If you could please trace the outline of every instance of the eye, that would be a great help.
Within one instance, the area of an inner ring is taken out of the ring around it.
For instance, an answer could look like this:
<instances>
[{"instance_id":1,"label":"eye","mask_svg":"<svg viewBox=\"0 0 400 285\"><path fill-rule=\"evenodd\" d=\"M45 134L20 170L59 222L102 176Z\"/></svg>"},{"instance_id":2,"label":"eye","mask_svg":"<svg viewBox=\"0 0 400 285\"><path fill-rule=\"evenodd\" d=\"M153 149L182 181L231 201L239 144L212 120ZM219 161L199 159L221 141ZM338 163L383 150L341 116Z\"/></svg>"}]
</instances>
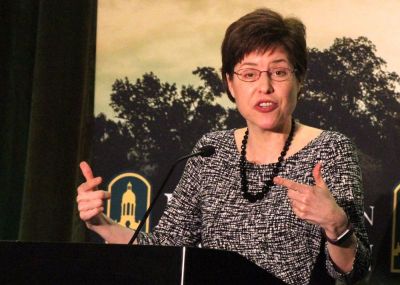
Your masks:
<instances>
[{"instance_id":1,"label":"eye","mask_svg":"<svg viewBox=\"0 0 400 285\"><path fill-rule=\"evenodd\" d=\"M288 75L289 71L287 68L276 68L272 70L271 75L277 77L281 78L282 77L286 77Z\"/></svg>"},{"instance_id":2,"label":"eye","mask_svg":"<svg viewBox=\"0 0 400 285\"><path fill-rule=\"evenodd\" d=\"M253 79L257 78L257 73L259 73L255 70L251 69L244 69L246 70L242 70L241 75L244 79Z\"/></svg>"}]
</instances>

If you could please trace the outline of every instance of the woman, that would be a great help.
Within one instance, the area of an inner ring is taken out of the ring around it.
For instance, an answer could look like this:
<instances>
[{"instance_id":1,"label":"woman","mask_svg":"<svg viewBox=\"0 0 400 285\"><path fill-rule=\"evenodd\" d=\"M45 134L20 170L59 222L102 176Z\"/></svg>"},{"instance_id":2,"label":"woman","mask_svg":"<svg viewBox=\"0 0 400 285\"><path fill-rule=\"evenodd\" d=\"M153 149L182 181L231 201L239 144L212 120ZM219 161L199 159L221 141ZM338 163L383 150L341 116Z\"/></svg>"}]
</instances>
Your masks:
<instances>
[{"instance_id":1,"label":"woman","mask_svg":"<svg viewBox=\"0 0 400 285\"><path fill-rule=\"evenodd\" d=\"M370 259L368 240L363 222L363 202L360 169L353 144L342 134L310 127L295 121L293 115L307 68L307 55L304 24L294 18L284 18L269 9L260 9L242 17L228 27L222 46L222 76L227 88L228 96L235 102L240 113L246 121L248 127L241 129L215 132L204 135L194 149L210 144L216 147L216 154L207 158L197 157L188 161L183 175L159 223L151 235L141 234L138 239L139 244L190 245L200 244L204 247L230 250L238 252L289 284L305 284L316 283L321 270L335 279L355 281L363 277L368 270ZM116 243L127 243L132 235L130 230L116 224L102 214L103 200L109 198L109 193L102 191L93 191L101 182L101 178L94 178L87 163L81 163L81 170L88 181L79 187L77 200L81 218L85 221L88 227L102 236L106 241Z\"/></svg>"}]
</instances>

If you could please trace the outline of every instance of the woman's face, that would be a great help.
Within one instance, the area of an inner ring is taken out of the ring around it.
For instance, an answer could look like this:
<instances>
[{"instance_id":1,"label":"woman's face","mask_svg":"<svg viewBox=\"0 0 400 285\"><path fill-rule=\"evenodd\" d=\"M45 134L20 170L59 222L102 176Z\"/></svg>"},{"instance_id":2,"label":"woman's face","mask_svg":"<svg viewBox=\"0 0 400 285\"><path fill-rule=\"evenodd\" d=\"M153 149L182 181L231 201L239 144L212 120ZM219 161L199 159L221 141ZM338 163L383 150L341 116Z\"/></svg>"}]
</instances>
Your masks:
<instances>
[{"instance_id":1,"label":"woman's face","mask_svg":"<svg viewBox=\"0 0 400 285\"><path fill-rule=\"evenodd\" d=\"M235 73L231 79L227 74L229 89L235 100L238 110L245 119L250 129L257 128L263 130L277 131L280 132L287 126L291 120L291 116L297 104L297 96L300 88L300 84L297 79L294 73L291 73L287 80L279 82L272 80L268 73L263 72L258 80L251 82L246 82L239 79ZM237 72L244 69L250 68L262 71L270 70L276 68L286 68L294 70L288 59L286 51L281 46L268 50L264 53L253 52L245 56L244 59L235 66L234 71Z\"/></svg>"}]
</instances>

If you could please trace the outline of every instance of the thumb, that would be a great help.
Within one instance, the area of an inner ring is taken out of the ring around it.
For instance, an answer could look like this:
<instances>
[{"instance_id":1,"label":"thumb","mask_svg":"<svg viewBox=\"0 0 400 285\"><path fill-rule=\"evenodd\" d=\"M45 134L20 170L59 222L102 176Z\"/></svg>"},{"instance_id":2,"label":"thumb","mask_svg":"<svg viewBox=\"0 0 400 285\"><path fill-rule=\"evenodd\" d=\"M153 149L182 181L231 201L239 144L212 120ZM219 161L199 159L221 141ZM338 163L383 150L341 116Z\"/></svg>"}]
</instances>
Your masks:
<instances>
[{"instance_id":1,"label":"thumb","mask_svg":"<svg viewBox=\"0 0 400 285\"><path fill-rule=\"evenodd\" d=\"M321 168L322 168L322 164L319 162L318 162L313 169L312 173L315 181L316 186L320 187L321 188L325 188L326 186L326 185L322 177Z\"/></svg>"}]
</instances>

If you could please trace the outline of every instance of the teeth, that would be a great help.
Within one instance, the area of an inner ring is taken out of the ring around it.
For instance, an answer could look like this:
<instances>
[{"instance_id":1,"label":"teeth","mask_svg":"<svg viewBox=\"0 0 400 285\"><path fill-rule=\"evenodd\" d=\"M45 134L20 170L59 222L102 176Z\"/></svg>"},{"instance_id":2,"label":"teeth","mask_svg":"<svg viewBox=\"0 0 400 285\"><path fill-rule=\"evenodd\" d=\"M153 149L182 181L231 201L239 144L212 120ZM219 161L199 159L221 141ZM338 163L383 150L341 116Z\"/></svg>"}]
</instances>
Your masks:
<instances>
[{"instance_id":1,"label":"teeth","mask_svg":"<svg viewBox=\"0 0 400 285\"><path fill-rule=\"evenodd\" d=\"M272 106L272 103L270 102L263 102L258 105L261 107L267 107Z\"/></svg>"}]
</instances>

